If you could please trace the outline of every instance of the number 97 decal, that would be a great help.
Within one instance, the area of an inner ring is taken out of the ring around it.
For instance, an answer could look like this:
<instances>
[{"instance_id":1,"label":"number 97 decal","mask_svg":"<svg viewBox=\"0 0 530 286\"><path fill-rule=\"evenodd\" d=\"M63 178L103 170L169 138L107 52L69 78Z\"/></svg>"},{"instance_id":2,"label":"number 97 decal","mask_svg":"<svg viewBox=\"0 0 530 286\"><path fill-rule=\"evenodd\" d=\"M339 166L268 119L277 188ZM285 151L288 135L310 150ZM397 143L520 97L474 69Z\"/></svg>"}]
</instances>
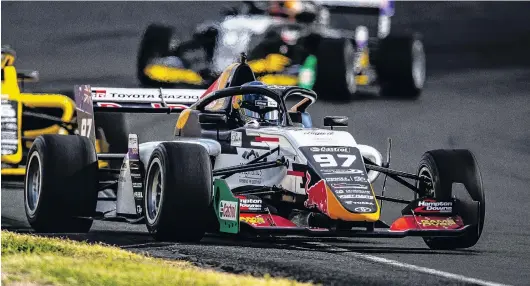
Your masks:
<instances>
[{"instance_id":1,"label":"number 97 decal","mask_svg":"<svg viewBox=\"0 0 530 286\"><path fill-rule=\"evenodd\" d=\"M354 163L356 159L356 155L346 154L335 154L337 155L329 154L314 154L313 157L316 162L323 168L330 167L337 167L339 166L339 162L338 161L342 162L340 166L345 168L349 167Z\"/></svg>"}]
</instances>

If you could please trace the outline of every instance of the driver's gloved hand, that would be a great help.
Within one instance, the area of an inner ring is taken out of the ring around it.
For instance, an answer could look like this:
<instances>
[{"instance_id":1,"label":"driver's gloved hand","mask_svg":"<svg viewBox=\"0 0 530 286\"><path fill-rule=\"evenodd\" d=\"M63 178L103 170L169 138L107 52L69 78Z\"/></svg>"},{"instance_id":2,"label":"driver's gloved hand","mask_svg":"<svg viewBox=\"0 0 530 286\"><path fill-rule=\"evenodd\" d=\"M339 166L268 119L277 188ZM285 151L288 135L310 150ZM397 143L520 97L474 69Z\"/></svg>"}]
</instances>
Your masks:
<instances>
[{"instance_id":1,"label":"driver's gloved hand","mask_svg":"<svg viewBox=\"0 0 530 286\"><path fill-rule=\"evenodd\" d=\"M244 126L244 127L253 128L258 128L260 127L260 123L258 121L254 120L251 120L247 122Z\"/></svg>"}]
</instances>

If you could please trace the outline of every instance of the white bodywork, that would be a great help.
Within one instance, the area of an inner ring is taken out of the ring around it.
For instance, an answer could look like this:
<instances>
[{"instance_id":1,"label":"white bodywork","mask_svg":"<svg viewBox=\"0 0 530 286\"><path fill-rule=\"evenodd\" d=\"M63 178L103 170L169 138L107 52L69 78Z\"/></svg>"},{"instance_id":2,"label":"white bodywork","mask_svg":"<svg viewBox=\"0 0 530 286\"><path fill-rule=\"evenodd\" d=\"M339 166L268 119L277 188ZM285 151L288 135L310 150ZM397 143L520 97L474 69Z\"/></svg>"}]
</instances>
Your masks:
<instances>
[{"instance_id":1,"label":"white bodywork","mask_svg":"<svg viewBox=\"0 0 530 286\"><path fill-rule=\"evenodd\" d=\"M256 136L264 138L268 138L269 142L251 142L251 146L247 148L239 147L241 142L236 138L241 138L240 131L232 131L231 146L237 148L237 154L221 154L221 144L213 139L196 138L180 139L171 142L183 142L199 144L205 147L211 156L216 158L213 170L245 164L268 151L280 146L280 153L276 152L266 158L270 162L283 156L290 162L289 167L279 167L236 174L226 179L228 185L232 189L242 186L254 185L259 186L274 186L283 188L296 194L306 194L306 190L302 184L302 177L296 175L292 168L292 163L307 165L307 160L298 147L311 146L330 146L353 147L358 148L363 156L380 165L382 164L382 155L374 147L358 144L349 132L314 128L268 127L270 128L246 129L247 136ZM136 214L132 185L129 173L130 172L127 156L122 166L117 195L117 214ZM146 169L153 151L162 141L156 142L147 142L139 145L140 160ZM377 177L379 172L368 171L368 177L371 184ZM251 158L244 158L243 153L253 151L260 154Z\"/></svg>"},{"instance_id":2,"label":"white bodywork","mask_svg":"<svg viewBox=\"0 0 530 286\"><path fill-rule=\"evenodd\" d=\"M213 56L213 71L222 72L228 66L233 63L236 58L243 52L246 52L252 36L264 33L267 28L273 23L274 19L270 17L266 16L253 15L253 16L240 15L227 17L220 25L218 43Z\"/></svg>"}]
</instances>

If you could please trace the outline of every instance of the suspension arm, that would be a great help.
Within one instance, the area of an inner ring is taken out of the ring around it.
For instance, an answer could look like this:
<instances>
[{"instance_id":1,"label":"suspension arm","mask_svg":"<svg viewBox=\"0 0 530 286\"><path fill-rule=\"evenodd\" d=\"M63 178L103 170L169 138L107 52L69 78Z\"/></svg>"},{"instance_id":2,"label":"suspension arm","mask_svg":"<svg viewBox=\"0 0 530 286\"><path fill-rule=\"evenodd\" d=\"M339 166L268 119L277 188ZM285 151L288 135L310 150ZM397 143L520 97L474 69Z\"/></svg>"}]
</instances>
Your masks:
<instances>
[{"instance_id":1,"label":"suspension arm","mask_svg":"<svg viewBox=\"0 0 530 286\"><path fill-rule=\"evenodd\" d=\"M428 182L424 178L417 176L417 175L399 171L379 166L367 158L363 158L365 162L366 169L380 172L388 175L388 176L406 187L419 194L421 191L417 187L402 178L407 178L417 180L424 182Z\"/></svg>"},{"instance_id":2,"label":"suspension arm","mask_svg":"<svg viewBox=\"0 0 530 286\"><path fill-rule=\"evenodd\" d=\"M226 176L222 178L238 173L252 171L260 170L278 167L282 166L286 166L287 161L283 156L281 159L271 162L266 162L249 164L238 166L230 167L219 169L213 171L213 176Z\"/></svg>"}]
</instances>

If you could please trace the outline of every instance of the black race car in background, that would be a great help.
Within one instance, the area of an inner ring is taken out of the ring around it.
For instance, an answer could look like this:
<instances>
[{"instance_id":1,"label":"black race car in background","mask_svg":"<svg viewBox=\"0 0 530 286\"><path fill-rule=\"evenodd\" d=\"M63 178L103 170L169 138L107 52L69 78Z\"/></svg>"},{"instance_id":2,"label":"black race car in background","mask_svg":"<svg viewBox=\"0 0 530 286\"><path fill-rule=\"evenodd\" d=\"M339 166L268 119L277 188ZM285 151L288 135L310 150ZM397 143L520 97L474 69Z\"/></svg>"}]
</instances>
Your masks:
<instances>
[{"instance_id":1,"label":"black race car in background","mask_svg":"<svg viewBox=\"0 0 530 286\"><path fill-rule=\"evenodd\" d=\"M390 19L394 12L393 1L284 1L288 3L243 1L242 7L223 10L225 17L221 22L200 24L187 42L176 39L172 28L153 23L147 28L141 41L137 63L137 75L142 87L188 87L205 88L212 84L222 71L244 52L248 54L249 64L261 82L272 85L297 86L316 90L323 98L350 99L357 93L358 87L369 86L380 87L380 95L415 99L420 95L425 79L425 56L422 42L418 35L398 35L390 32ZM370 37L368 28L363 25L347 30L329 27L329 19L334 13L351 14L361 14L378 16L377 37Z\"/></svg>"}]
</instances>

